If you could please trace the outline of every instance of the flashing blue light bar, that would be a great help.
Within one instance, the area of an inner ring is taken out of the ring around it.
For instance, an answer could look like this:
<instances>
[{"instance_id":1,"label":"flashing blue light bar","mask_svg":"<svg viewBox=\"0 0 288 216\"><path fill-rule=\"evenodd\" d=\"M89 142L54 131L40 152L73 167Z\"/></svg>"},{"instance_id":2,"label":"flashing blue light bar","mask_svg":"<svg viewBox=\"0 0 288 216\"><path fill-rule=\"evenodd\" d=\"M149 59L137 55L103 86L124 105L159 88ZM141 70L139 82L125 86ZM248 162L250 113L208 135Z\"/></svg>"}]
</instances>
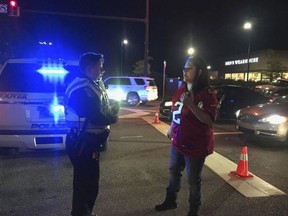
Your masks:
<instances>
[{"instance_id":1,"label":"flashing blue light bar","mask_svg":"<svg viewBox=\"0 0 288 216\"><path fill-rule=\"evenodd\" d=\"M63 68L42 68L37 71L43 75L65 75L69 72L67 71Z\"/></svg>"},{"instance_id":2,"label":"flashing blue light bar","mask_svg":"<svg viewBox=\"0 0 288 216\"><path fill-rule=\"evenodd\" d=\"M54 44L51 42L41 41L37 42L41 45L47 45L52 46Z\"/></svg>"},{"instance_id":3,"label":"flashing blue light bar","mask_svg":"<svg viewBox=\"0 0 288 216\"><path fill-rule=\"evenodd\" d=\"M56 83L60 81L62 83L63 83L65 76L69 73L63 66L63 64L55 64L48 63L50 64L44 65L39 69L36 71L38 72L43 76L44 76L45 81L47 78L50 82L54 82Z\"/></svg>"}]
</instances>

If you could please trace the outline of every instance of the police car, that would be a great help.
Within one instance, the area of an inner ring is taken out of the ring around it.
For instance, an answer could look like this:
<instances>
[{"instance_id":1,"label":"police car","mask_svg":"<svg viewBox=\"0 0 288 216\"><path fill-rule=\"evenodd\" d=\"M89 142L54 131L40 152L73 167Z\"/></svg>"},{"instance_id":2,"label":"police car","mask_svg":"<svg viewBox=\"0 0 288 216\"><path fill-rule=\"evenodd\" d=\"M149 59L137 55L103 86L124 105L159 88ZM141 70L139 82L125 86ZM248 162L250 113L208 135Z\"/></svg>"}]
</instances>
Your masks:
<instances>
[{"instance_id":1,"label":"police car","mask_svg":"<svg viewBox=\"0 0 288 216\"><path fill-rule=\"evenodd\" d=\"M66 88L69 82L73 80L79 71L78 61L66 61L62 59L53 60L51 59L11 59L4 63L0 70L0 148L12 148L17 149L21 148L36 149L47 149L52 148L61 149L65 148L65 137L68 129L65 122L65 112L63 104L63 99Z\"/></svg>"}]
</instances>

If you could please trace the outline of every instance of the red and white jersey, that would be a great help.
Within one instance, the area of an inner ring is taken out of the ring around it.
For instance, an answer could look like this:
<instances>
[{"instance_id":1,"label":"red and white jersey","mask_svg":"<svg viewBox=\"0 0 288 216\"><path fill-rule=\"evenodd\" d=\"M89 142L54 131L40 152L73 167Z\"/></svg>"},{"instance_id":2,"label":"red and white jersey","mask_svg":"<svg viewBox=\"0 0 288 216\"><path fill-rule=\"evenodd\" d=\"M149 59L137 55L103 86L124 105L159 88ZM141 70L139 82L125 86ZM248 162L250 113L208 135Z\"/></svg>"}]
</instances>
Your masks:
<instances>
[{"instance_id":1,"label":"red and white jersey","mask_svg":"<svg viewBox=\"0 0 288 216\"><path fill-rule=\"evenodd\" d=\"M181 95L187 91L186 85L181 85L178 89L174 95L172 101L173 136L173 146L180 152L185 155L192 157L198 158L205 157L208 155L213 153L214 148L214 144L213 127L207 125L200 121L188 107L183 105L183 104L180 100ZM194 104L196 105L205 112L210 115L211 119L215 121L217 116L218 104L215 93L207 88L202 90L194 95Z\"/></svg>"}]
</instances>

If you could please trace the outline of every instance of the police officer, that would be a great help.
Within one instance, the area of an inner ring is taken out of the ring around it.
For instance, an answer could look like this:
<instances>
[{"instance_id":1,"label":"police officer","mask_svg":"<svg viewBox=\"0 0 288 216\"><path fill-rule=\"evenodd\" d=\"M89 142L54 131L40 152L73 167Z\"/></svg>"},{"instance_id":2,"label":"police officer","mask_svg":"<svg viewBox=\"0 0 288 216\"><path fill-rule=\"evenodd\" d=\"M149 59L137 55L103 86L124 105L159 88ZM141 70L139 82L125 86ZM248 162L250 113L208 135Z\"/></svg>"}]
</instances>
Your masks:
<instances>
[{"instance_id":1,"label":"police officer","mask_svg":"<svg viewBox=\"0 0 288 216\"><path fill-rule=\"evenodd\" d=\"M103 85L99 85L98 79L101 78L104 72L103 68L104 58L102 54L90 53L86 53L81 56L79 64L82 72L79 76L74 79L67 88L64 101L66 105L66 117L67 123L70 128L70 132L67 136L66 146L68 154L74 168L73 181L73 193L72 210L71 215L76 216L87 216L92 214L93 207L99 190L99 160L101 148L106 143L110 130L109 125L116 122L118 118L119 106L117 103L110 107L106 91Z\"/></svg>"}]
</instances>

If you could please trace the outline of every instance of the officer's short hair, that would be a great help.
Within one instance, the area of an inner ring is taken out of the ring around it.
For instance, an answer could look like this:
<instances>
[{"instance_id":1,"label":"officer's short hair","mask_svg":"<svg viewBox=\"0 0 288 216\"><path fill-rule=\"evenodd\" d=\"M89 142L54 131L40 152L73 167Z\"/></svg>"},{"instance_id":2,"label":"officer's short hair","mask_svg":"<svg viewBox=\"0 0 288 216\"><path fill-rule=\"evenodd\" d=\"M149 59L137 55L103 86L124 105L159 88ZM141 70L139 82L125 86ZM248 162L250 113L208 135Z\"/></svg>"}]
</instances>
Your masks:
<instances>
[{"instance_id":1,"label":"officer's short hair","mask_svg":"<svg viewBox=\"0 0 288 216\"><path fill-rule=\"evenodd\" d=\"M82 71L85 71L87 67L91 66L95 66L94 65L99 63L100 60L103 64L104 62L104 55L102 54L98 54L93 52L89 52L84 54L80 57L80 59L79 64Z\"/></svg>"}]
</instances>

